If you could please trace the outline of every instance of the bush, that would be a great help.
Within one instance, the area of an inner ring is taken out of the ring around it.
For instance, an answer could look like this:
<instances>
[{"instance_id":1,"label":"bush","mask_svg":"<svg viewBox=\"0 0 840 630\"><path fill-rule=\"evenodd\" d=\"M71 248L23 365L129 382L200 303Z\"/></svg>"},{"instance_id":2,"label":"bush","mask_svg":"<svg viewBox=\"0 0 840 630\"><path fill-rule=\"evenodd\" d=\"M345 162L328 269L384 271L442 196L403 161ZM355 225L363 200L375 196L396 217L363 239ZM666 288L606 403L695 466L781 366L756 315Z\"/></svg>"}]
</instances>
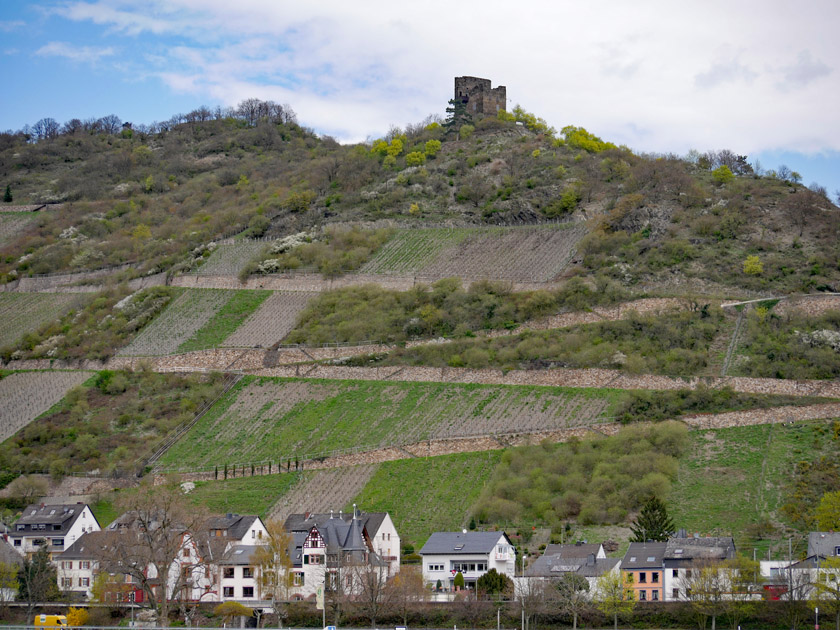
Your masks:
<instances>
[{"instance_id":1,"label":"bush","mask_svg":"<svg viewBox=\"0 0 840 630\"><path fill-rule=\"evenodd\" d=\"M725 165L722 165L712 171L712 175L713 179L717 184L722 185L726 184L735 179L735 176L732 172L729 167Z\"/></svg>"},{"instance_id":2,"label":"bush","mask_svg":"<svg viewBox=\"0 0 840 630\"><path fill-rule=\"evenodd\" d=\"M405 160L407 166L419 166L425 163L426 159L426 155L424 153L417 151L406 154Z\"/></svg>"}]
</instances>

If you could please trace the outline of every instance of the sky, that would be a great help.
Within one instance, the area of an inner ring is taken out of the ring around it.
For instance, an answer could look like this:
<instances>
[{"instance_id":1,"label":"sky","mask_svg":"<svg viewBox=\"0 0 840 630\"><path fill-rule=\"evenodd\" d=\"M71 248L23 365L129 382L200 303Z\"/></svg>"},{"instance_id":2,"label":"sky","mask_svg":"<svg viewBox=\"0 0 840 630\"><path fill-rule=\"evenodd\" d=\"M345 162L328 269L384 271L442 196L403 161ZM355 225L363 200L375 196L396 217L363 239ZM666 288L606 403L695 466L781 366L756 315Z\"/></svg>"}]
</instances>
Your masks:
<instances>
[{"instance_id":1,"label":"sky","mask_svg":"<svg viewBox=\"0 0 840 630\"><path fill-rule=\"evenodd\" d=\"M579 125L607 140L647 153L729 149L770 170L784 164L803 175L803 183L820 182L834 198L840 187L840 2L836 0L703 0L674 0L427 1L149 0L1 0L0 5L0 129L18 129L46 116L61 121L115 114L125 121L148 124L200 106L233 105L251 96L290 104L302 124L347 143L383 136L391 126L418 122L431 113L443 115L457 75L481 76L507 87L508 107L519 104L556 126Z\"/></svg>"}]
</instances>

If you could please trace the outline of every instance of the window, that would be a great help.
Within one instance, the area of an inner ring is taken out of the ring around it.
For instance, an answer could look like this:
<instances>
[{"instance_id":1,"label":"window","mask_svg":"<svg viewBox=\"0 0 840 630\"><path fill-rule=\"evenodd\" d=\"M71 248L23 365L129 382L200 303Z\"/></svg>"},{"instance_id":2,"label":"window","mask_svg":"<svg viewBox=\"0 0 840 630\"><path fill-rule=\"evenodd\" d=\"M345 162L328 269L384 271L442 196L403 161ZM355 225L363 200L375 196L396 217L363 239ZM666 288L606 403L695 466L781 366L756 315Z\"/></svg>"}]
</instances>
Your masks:
<instances>
[{"instance_id":1,"label":"window","mask_svg":"<svg viewBox=\"0 0 840 630\"><path fill-rule=\"evenodd\" d=\"M247 587L243 587L243 598L253 598L254 596L254 587L252 586L245 586Z\"/></svg>"},{"instance_id":2,"label":"window","mask_svg":"<svg viewBox=\"0 0 840 630\"><path fill-rule=\"evenodd\" d=\"M21 545L21 539L14 539L14 546L16 547L20 547Z\"/></svg>"},{"instance_id":3,"label":"window","mask_svg":"<svg viewBox=\"0 0 840 630\"><path fill-rule=\"evenodd\" d=\"M62 578L62 587L63 589L67 589L72 588L72 578Z\"/></svg>"},{"instance_id":4,"label":"window","mask_svg":"<svg viewBox=\"0 0 840 630\"><path fill-rule=\"evenodd\" d=\"M61 564L61 568L67 570L72 570L73 568L73 562L71 561L63 561Z\"/></svg>"},{"instance_id":5,"label":"window","mask_svg":"<svg viewBox=\"0 0 840 630\"><path fill-rule=\"evenodd\" d=\"M304 584L304 574L300 572L297 572L293 573L293 585L296 586L303 586Z\"/></svg>"},{"instance_id":6,"label":"window","mask_svg":"<svg viewBox=\"0 0 840 630\"><path fill-rule=\"evenodd\" d=\"M190 552L189 549L184 548L182 552L182 557L188 558L190 556Z\"/></svg>"},{"instance_id":7,"label":"window","mask_svg":"<svg viewBox=\"0 0 840 630\"><path fill-rule=\"evenodd\" d=\"M659 573L657 572L651 572L651 578L653 583L658 583L659 581Z\"/></svg>"},{"instance_id":8,"label":"window","mask_svg":"<svg viewBox=\"0 0 840 630\"><path fill-rule=\"evenodd\" d=\"M839 556L840 556L840 546L836 546L834 550L834 555Z\"/></svg>"},{"instance_id":9,"label":"window","mask_svg":"<svg viewBox=\"0 0 840 630\"><path fill-rule=\"evenodd\" d=\"M428 569L430 572L443 571L445 570L443 564L430 564Z\"/></svg>"},{"instance_id":10,"label":"window","mask_svg":"<svg viewBox=\"0 0 840 630\"><path fill-rule=\"evenodd\" d=\"M658 601L659 599L659 591L657 590L653 590L652 593L652 601Z\"/></svg>"},{"instance_id":11,"label":"window","mask_svg":"<svg viewBox=\"0 0 840 630\"><path fill-rule=\"evenodd\" d=\"M255 539L256 537L256 530L251 530L251 535L252 539Z\"/></svg>"},{"instance_id":12,"label":"window","mask_svg":"<svg viewBox=\"0 0 840 630\"><path fill-rule=\"evenodd\" d=\"M642 590L640 590L639 593L639 601L646 601L647 599L646 595L646 591Z\"/></svg>"},{"instance_id":13,"label":"window","mask_svg":"<svg viewBox=\"0 0 840 630\"><path fill-rule=\"evenodd\" d=\"M646 583L647 581L646 572L639 572L639 583Z\"/></svg>"},{"instance_id":14,"label":"window","mask_svg":"<svg viewBox=\"0 0 840 630\"><path fill-rule=\"evenodd\" d=\"M243 567L243 578L253 578L253 568L251 567Z\"/></svg>"},{"instance_id":15,"label":"window","mask_svg":"<svg viewBox=\"0 0 840 630\"><path fill-rule=\"evenodd\" d=\"M79 578L79 586L82 587L88 587L90 583L90 578L88 577L83 577Z\"/></svg>"},{"instance_id":16,"label":"window","mask_svg":"<svg viewBox=\"0 0 840 630\"><path fill-rule=\"evenodd\" d=\"M678 570L676 569L675 568L672 572L672 577L674 578L678 578Z\"/></svg>"},{"instance_id":17,"label":"window","mask_svg":"<svg viewBox=\"0 0 840 630\"><path fill-rule=\"evenodd\" d=\"M690 569L686 569L686 578L691 578L692 576L692 570Z\"/></svg>"},{"instance_id":18,"label":"window","mask_svg":"<svg viewBox=\"0 0 840 630\"><path fill-rule=\"evenodd\" d=\"M80 561L80 569L87 570L91 569L90 568L90 562L88 561Z\"/></svg>"},{"instance_id":19,"label":"window","mask_svg":"<svg viewBox=\"0 0 840 630\"><path fill-rule=\"evenodd\" d=\"M679 588L675 588L673 589L672 590L672 599L677 600L680 596L680 592Z\"/></svg>"},{"instance_id":20,"label":"window","mask_svg":"<svg viewBox=\"0 0 840 630\"><path fill-rule=\"evenodd\" d=\"M225 567L223 570L223 578L234 578L234 568L232 567Z\"/></svg>"},{"instance_id":21,"label":"window","mask_svg":"<svg viewBox=\"0 0 840 630\"><path fill-rule=\"evenodd\" d=\"M223 596L227 598L231 598L234 597L234 587L230 586L227 586L223 587Z\"/></svg>"}]
</instances>

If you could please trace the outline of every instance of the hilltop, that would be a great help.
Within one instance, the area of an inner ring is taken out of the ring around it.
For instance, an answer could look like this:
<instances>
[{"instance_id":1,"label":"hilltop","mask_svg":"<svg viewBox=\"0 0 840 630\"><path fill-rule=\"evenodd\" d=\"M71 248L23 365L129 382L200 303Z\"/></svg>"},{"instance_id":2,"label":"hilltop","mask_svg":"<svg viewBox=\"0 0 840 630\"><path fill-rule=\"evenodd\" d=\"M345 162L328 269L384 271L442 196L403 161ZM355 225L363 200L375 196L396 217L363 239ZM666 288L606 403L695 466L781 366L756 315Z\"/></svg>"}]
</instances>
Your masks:
<instances>
[{"instance_id":1,"label":"hilltop","mask_svg":"<svg viewBox=\"0 0 840 630\"><path fill-rule=\"evenodd\" d=\"M801 536L811 524L811 502L836 487L840 344L840 211L820 188L805 189L787 169L757 174L746 158L727 150L686 156L640 155L571 124L558 132L522 108L447 125L435 116L367 144L343 145L301 126L290 108L250 100L230 112L199 110L152 128L80 123L32 137L0 133L0 184L9 186L14 201L0 205L0 304L3 395L7 397L0 465L6 483L20 473L86 473L123 477L176 470L199 479L194 499L218 507L280 516L292 509L345 507L357 499L391 511L417 544L434 527L543 526L557 537L563 527L619 527L632 517L646 494L662 495L688 528L735 533L740 543L771 547L786 535ZM713 456L746 479L743 513L724 509L711 474L689 483ZM646 460L657 465L636 479L596 458L619 453L634 471ZM410 505L427 500L446 507L438 519L417 518ZM453 494L458 468L472 465L469 496ZM760 441L787 457L788 466L769 465ZM739 439L750 456L742 462L727 459ZM303 505L318 496L331 505ZM396 484L405 497L389 499Z\"/></svg>"}]
</instances>

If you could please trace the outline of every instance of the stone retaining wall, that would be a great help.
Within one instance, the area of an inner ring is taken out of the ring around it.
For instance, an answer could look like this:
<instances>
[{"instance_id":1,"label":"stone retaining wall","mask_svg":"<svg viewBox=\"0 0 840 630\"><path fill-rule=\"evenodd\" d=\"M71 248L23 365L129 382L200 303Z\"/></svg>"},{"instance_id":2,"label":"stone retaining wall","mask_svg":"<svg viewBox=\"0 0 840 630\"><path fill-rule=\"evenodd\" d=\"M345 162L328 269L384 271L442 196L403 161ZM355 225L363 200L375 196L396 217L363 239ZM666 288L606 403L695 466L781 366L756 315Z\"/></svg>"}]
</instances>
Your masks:
<instances>
[{"instance_id":1,"label":"stone retaining wall","mask_svg":"<svg viewBox=\"0 0 840 630\"><path fill-rule=\"evenodd\" d=\"M188 275L178 276L172 279L171 285L188 288L249 289L259 289L300 292L319 292L363 284L375 284L383 288L402 291L409 290L417 284L430 284L439 278L378 274L350 274L330 279L317 274L291 274L287 275L250 277L246 283L241 283L237 276L221 275L212 276ZM523 291L554 288L562 283L511 282L506 280L501 281L508 282L513 291ZM480 279L461 279L466 288Z\"/></svg>"},{"instance_id":2,"label":"stone retaining wall","mask_svg":"<svg viewBox=\"0 0 840 630\"><path fill-rule=\"evenodd\" d=\"M827 294L823 295L816 295L797 297L782 301L774 308L773 312L782 315L795 311L811 317L819 316L830 310L840 310L840 295L836 294Z\"/></svg>"}]
</instances>

